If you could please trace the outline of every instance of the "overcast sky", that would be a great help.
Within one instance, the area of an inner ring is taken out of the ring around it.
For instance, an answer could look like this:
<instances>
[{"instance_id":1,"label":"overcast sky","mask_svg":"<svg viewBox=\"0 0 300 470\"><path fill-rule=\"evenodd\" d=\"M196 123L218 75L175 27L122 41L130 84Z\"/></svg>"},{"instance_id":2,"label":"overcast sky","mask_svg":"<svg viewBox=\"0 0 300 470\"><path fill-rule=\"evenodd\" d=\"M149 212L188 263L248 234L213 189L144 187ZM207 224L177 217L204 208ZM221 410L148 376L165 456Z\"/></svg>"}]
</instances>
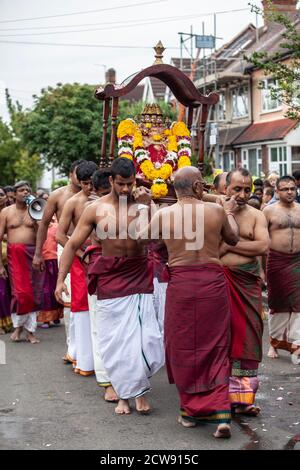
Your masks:
<instances>
[{"instance_id":1,"label":"overcast sky","mask_svg":"<svg viewBox=\"0 0 300 470\"><path fill-rule=\"evenodd\" d=\"M26 108L32 104L31 94L39 92L41 88L58 82L67 83L77 82L95 84L103 83L105 68L114 67L117 72L117 82L121 83L127 76L153 64L154 52L151 48L161 39L166 49L163 60L168 64L172 56L180 56L178 31L189 33L192 25L195 34L202 34L202 23L205 22L205 34L213 34L213 16L208 13L232 10L245 10L240 12L222 13L217 14L217 26L218 48L251 22L255 24L256 16L250 11L249 0L196 0L50 0L0 0L0 115L7 120L7 114L4 99L4 87L9 88L12 97L19 100ZM100 47L80 47L79 45L97 45ZM260 0L253 0L252 3L260 5ZM131 46L131 48L122 48L118 46ZM117 46L115 48L99 46ZM263 22L259 18L259 26ZM48 45L58 43L63 45ZM189 57L185 51L184 57ZM77 46L66 46L72 44Z\"/></svg>"}]
</instances>

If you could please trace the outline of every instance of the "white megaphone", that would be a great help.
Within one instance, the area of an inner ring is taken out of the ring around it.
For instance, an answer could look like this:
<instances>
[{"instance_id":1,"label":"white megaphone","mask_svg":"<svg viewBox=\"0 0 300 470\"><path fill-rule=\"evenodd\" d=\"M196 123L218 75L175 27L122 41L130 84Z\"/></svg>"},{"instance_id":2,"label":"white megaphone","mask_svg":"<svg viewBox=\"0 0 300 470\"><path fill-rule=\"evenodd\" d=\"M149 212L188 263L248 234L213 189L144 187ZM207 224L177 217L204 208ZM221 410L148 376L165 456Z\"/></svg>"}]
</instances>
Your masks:
<instances>
[{"instance_id":1,"label":"white megaphone","mask_svg":"<svg viewBox=\"0 0 300 470\"><path fill-rule=\"evenodd\" d=\"M46 204L46 200L42 198L36 198L32 195L31 195L24 197L24 202L25 202L28 208L28 212L31 218L36 221L40 221L41 220L43 216L44 210Z\"/></svg>"}]
</instances>

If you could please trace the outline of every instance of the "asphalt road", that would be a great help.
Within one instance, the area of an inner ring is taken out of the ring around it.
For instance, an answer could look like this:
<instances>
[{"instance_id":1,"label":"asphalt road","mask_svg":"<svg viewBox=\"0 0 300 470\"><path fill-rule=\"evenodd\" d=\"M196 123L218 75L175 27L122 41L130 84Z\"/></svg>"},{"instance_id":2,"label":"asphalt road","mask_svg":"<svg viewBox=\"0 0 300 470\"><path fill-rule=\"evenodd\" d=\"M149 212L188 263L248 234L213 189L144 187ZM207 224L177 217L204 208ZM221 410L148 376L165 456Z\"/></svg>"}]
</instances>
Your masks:
<instances>
[{"instance_id":1,"label":"asphalt road","mask_svg":"<svg viewBox=\"0 0 300 470\"><path fill-rule=\"evenodd\" d=\"M214 425L199 426L193 429L185 429L177 423L178 401L175 387L168 384L165 370L160 371L152 380L151 404L154 412L148 416L140 416L134 412L129 416L115 416L114 405L105 403L102 397L102 391L97 386L94 377L83 378L74 374L70 365L65 365L62 361L65 345L64 326L37 331L42 343L34 345L24 342L16 344L11 343L8 335L0 337L6 344L6 365L0 365L0 449L94 449L98 450L135 449L192 450L217 449L300 449L300 365L296 366L292 364L289 354L282 352L280 359L272 360L266 357L267 347L267 327L265 323L264 358L260 368L261 387L256 399L262 410L260 417L253 418L234 419L232 425L232 438L228 440L217 440L212 437Z\"/></svg>"}]
</instances>

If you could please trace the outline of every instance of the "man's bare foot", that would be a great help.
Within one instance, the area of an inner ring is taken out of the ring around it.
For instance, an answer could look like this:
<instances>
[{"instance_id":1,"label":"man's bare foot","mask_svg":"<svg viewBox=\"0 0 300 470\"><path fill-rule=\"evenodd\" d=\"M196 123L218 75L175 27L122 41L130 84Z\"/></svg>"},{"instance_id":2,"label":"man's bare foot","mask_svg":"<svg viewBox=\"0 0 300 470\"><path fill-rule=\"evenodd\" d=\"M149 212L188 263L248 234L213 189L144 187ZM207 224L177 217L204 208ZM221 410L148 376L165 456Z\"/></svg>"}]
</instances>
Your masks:
<instances>
[{"instance_id":1,"label":"man's bare foot","mask_svg":"<svg viewBox=\"0 0 300 470\"><path fill-rule=\"evenodd\" d=\"M119 415L127 415L131 413L129 405L129 401L128 400L124 400L120 399L116 408L115 409L115 413Z\"/></svg>"},{"instance_id":2,"label":"man's bare foot","mask_svg":"<svg viewBox=\"0 0 300 470\"><path fill-rule=\"evenodd\" d=\"M27 337L27 341L31 343L31 344L35 344L40 343L40 340L33 335L33 333L28 332Z\"/></svg>"},{"instance_id":3,"label":"man's bare foot","mask_svg":"<svg viewBox=\"0 0 300 470\"><path fill-rule=\"evenodd\" d=\"M237 414L241 414L249 416L256 416L260 413L261 409L259 406L251 405L247 406L239 406L234 409L234 412Z\"/></svg>"},{"instance_id":4,"label":"man's bare foot","mask_svg":"<svg viewBox=\"0 0 300 470\"><path fill-rule=\"evenodd\" d=\"M274 359L279 357L279 356L276 349L272 346L270 346L267 356Z\"/></svg>"},{"instance_id":5,"label":"man's bare foot","mask_svg":"<svg viewBox=\"0 0 300 470\"><path fill-rule=\"evenodd\" d=\"M13 342L17 342L21 341L21 337L20 337L22 330L21 328L16 328L15 330L10 337L10 338Z\"/></svg>"},{"instance_id":6,"label":"man's bare foot","mask_svg":"<svg viewBox=\"0 0 300 470\"><path fill-rule=\"evenodd\" d=\"M151 410L150 405L146 397L144 395L137 398L135 398L136 406L136 411L140 414L149 414Z\"/></svg>"},{"instance_id":7,"label":"man's bare foot","mask_svg":"<svg viewBox=\"0 0 300 470\"><path fill-rule=\"evenodd\" d=\"M191 428L196 426L196 422L194 422L184 419L181 415L179 416L178 417L178 423L182 425L182 426L187 428Z\"/></svg>"},{"instance_id":8,"label":"man's bare foot","mask_svg":"<svg viewBox=\"0 0 300 470\"><path fill-rule=\"evenodd\" d=\"M112 403L118 402L118 397L113 387L111 385L106 387L105 388L104 400L108 402L114 402Z\"/></svg>"},{"instance_id":9,"label":"man's bare foot","mask_svg":"<svg viewBox=\"0 0 300 470\"><path fill-rule=\"evenodd\" d=\"M229 424L222 423L224 424L219 424L216 431L213 435L214 437L219 438L229 438L231 437L231 433L230 426Z\"/></svg>"}]
</instances>

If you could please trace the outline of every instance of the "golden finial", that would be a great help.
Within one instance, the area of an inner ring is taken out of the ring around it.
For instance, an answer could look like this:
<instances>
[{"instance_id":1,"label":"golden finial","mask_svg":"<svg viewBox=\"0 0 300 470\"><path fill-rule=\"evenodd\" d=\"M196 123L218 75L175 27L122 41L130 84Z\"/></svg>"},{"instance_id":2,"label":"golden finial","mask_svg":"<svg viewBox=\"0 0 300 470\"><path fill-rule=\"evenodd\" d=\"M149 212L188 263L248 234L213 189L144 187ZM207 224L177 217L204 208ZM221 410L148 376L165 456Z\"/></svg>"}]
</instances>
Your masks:
<instances>
[{"instance_id":1,"label":"golden finial","mask_svg":"<svg viewBox=\"0 0 300 470\"><path fill-rule=\"evenodd\" d=\"M162 57L163 57L163 53L165 50L165 49L161 41L160 40L154 48L156 55L155 54L156 59L154 63L154 65L163 64Z\"/></svg>"}]
</instances>

